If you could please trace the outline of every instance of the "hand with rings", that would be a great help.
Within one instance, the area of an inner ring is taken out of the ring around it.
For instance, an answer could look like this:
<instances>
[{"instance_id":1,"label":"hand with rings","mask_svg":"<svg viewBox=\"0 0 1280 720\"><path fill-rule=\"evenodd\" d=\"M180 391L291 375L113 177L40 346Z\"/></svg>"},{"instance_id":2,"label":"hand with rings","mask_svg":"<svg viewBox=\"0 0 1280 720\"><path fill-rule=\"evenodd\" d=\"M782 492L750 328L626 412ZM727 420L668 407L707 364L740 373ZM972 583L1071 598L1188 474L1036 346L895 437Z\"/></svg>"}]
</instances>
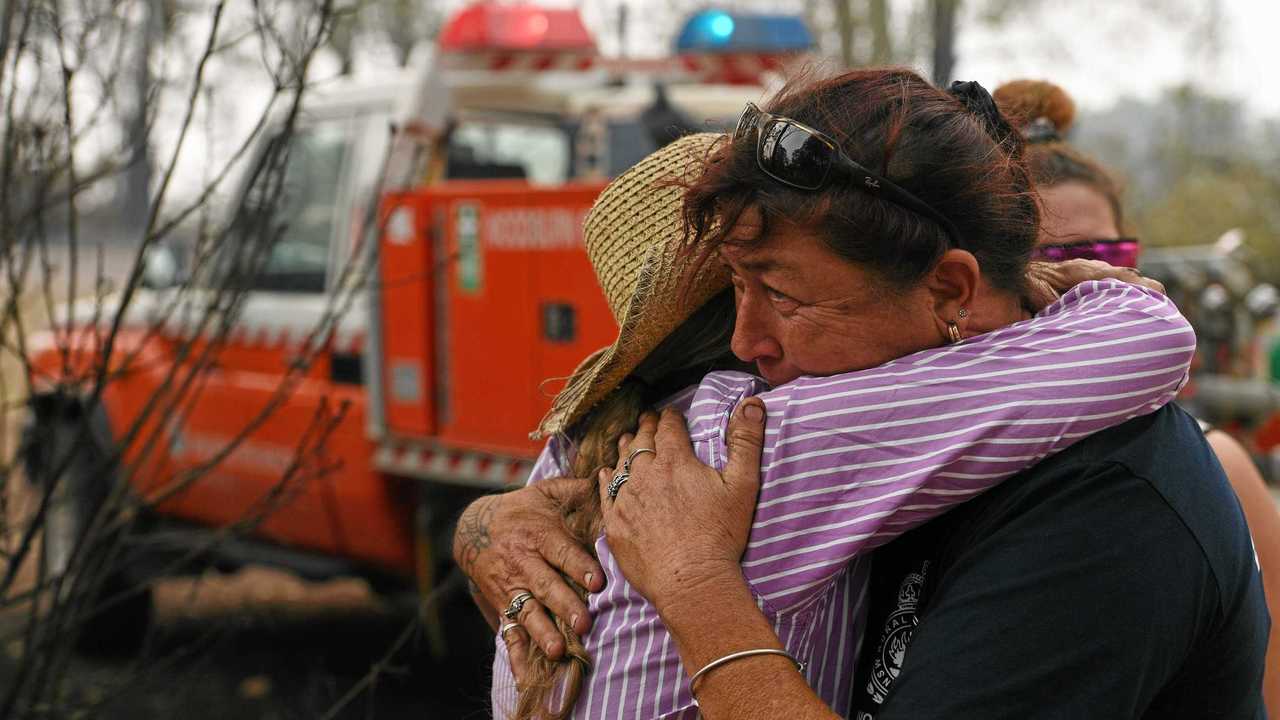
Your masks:
<instances>
[{"instance_id":1,"label":"hand with rings","mask_svg":"<svg viewBox=\"0 0 1280 720\"><path fill-rule=\"evenodd\" d=\"M580 479L546 479L512 492L485 496L472 503L459 519L452 544L455 561L473 583L473 597L493 628L500 631L517 674L526 667L525 658L531 642L538 644L552 660L564 655L565 642L551 614L568 620L580 636L590 632L591 619L586 604L564 580L561 571L594 593L604 589L604 573L598 562L566 532L559 508L592 487Z\"/></svg>"},{"instance_id":2,"label":"hand with rings","mask_svg":"<svg viewBox=\"0 0 1280 720\"><path fill-rule=\"evenodd\" d=\"M745 400L731 418L728 436L728 461L723 474L702 463L694 453L685 421L678 411L667 409L660 416L650 412L642 415L635 437L624 435L619 440L619 462L613 469L602 469L597 477L607 543L629 582L644 596L660 606L670 595L692 589L685 586L711 568L740 572L737 566L746 543L759 483L759 455L763 440L763 404L756 398ZM625 483L627 492L618 493Z\"/></svg>"},{"instance_id":3,"label":"hand with rings","mask_svg":"<svg viewBox=\"0 0 1280 720\"><path fill-rule=\"evenodd\" d=\"M527 649L526 630L520 618L528 606L531 618L540 618L541 609L534 610L537 600L532 592L521 588L513 589L510 601L501 614L505 620L498 629L498 636L507 647L513 673L518 684L523 682L523 675L527 665L524 659Z\"/></svg>"}]
</instances>

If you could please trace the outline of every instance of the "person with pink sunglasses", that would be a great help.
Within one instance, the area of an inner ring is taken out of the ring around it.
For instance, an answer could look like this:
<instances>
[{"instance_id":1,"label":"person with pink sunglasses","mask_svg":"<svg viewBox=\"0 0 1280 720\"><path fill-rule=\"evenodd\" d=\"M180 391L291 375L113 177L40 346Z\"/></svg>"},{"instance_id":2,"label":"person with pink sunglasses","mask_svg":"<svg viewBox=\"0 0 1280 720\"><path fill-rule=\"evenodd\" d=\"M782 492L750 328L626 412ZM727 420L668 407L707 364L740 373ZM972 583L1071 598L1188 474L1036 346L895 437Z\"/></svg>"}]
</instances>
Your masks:
<instances>
[{"instance_id":1,"label":"person with pink sunglasses","mask_svg":"<svg viewBox=\"0 0 1280 720\"><path fill-rule=\"evenodd\" d=\"M1023 135L1028 144L1027 158L1041 201L1041 228L1033 258L1053 262L1074 259L1099 260L1118 267L1137 267L1142 244L1125 231L1121 185L1106 168L1069 144L1064 137L1074 123L1075 107L1072 99L1061 87L1044 80L1015 80L998 87L993 94L1002 111L1021 119ZM1280 617L1280 513L1248 451L1228 433L1205 426L1206 436L1241 503L1250 529L1262 572L1268 607L1273 618ZM1273 623L1268 646L1264 695L1269 715L1280 716L1280 623Z\"/></svg>"},{"instance_id":2,"label":"person with pink sunglasses","mask_svg":"<svg viewBox=\"0 0 1280 720\"><path fill-rule=\"evenodd\" d=\"M1121 188L1115 178L1101 165L1067 143L1063 137L1073 123L1075 110L1073 101L1061 88L1045 81L1015 80L999 87L993 94L1002 109L1022 121L1021 129L1028 146L1028 160L1041 202L1042 215L1038 243L1032 259L1053 262L1078 259L1100 260L1116 267L1137 268L1141 247L1138 237L1126 233Z\"/></svg>"}]
</instances>

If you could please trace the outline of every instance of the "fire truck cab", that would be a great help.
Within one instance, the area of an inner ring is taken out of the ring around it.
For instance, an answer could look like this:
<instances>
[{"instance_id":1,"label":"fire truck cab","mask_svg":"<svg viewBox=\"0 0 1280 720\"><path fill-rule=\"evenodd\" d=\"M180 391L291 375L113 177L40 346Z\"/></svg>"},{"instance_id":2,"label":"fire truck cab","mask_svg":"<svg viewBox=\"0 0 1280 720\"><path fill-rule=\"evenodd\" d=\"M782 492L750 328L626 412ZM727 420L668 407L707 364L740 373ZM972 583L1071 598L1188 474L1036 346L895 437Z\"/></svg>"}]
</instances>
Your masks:
<instances>
[{"instance_id":1,"label":"fire truck cab","mask_svg":"<svg viewBox=\"0 0 1280 720\"><path fill-rule=\"evenodd\" d=\"M540 446L529 439L557 386L587 354L611 341L616 329L582 248L582 221L604 183L683 130L724 128L749 100L760 100L776 70L810 44L802 25L789 18L753 18L708 12L692 19L673 58L635 63L604 60L574 11L480 3L459 13L411 69L377 82L337 82L307 99L291 128L267 132L258 155L288 142L277 237L246 295L179 413L146 421L161 440L144 453L127 447L118 470L157 527L193 527L197 535L166 534L184 549L224 528L243 529L207 546L221 564L275 562L314 577L353 572L385 581L433 585L446 566L449 523L476 494L524 481ZM136 362L120 368L91 412L104 443L118 443L155 398L172 391L164 379L167 368L188 361L174 350L198 333L171 306L170 288L144 289L127 310L118 345ZM36 441L58 422L39 396L33 400ZM64 363L49 337L36 365L56 379ZM241 205L255 197L255 175L249 172ZM781 26L772 40L759 27Z\"/></svg>"}]
</instances>

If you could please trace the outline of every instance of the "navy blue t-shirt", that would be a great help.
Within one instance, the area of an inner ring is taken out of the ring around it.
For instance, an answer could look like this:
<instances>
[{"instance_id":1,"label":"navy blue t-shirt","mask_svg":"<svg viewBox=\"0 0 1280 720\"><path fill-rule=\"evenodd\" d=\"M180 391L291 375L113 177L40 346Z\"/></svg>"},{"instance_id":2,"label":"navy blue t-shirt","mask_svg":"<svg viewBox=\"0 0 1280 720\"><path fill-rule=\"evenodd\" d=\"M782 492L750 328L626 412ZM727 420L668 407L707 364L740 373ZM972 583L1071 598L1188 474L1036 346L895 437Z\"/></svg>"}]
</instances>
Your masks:
<instances>
[{"instance_id":1,"label":"navy blue t-shirt","mask_svg":"<svg viewBox=\"0 0 1280 720\"><path fill-rule=\"evenodd\" d=\"M1084 440L876 552L865 645L860 656L853 719L993 718L1264 718L1261 688L1269 623L1256 558L1240 505L1194 419L1173 405Z\"/></svg>"}]
</instances>

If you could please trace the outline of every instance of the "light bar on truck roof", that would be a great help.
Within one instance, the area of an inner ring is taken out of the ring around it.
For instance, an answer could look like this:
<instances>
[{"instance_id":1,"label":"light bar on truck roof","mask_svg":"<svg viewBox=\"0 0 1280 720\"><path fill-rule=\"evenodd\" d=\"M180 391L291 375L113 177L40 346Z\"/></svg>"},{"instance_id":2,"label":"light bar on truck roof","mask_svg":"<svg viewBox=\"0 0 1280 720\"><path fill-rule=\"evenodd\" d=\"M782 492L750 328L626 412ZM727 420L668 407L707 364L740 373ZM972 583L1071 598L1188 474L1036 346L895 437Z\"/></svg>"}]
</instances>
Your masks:
<instances>
[{"instance_id":1,"label":"light bar on truck roof","mask_svg":"<svg viewBox=\"0 0 1280 720\"><path fill-rule=\"evenodd\" d=\"M492 2L482 2L470 6L452 17L440 33L439 47L446 52L541 51L555 51L596 53L596 44L575 9L549 9L526 4L509 5Z\"/></svg>"},{"instance_id":2,"label":"light bar on truck roof","mask_svg":"<svg viewBox=\"0 0 1280 720\"><path fill-rule=\"evenodd\" d=\"M785 75L785 67L813 47L813 39L802 20L796 16L730 13L720 10L706 10L693 15L686 23L675 44L679 60L686 73L703 81L739 85L767 84L768 75Z\"/></svg>"},{"instance_id":3,"label":"light bar on truck roof","mask_svg":"<svg viewBox=\"0 0 1280 720\"><path fill-rule=\"evenodd\" d=\"M730 13L720 10L707 10L696 14L687 21L676 41L676 53L730 52L737 53L795 53L807 51L813 46L813 39L802 19L798 16Z\"/></svg>"}]
</instances>

